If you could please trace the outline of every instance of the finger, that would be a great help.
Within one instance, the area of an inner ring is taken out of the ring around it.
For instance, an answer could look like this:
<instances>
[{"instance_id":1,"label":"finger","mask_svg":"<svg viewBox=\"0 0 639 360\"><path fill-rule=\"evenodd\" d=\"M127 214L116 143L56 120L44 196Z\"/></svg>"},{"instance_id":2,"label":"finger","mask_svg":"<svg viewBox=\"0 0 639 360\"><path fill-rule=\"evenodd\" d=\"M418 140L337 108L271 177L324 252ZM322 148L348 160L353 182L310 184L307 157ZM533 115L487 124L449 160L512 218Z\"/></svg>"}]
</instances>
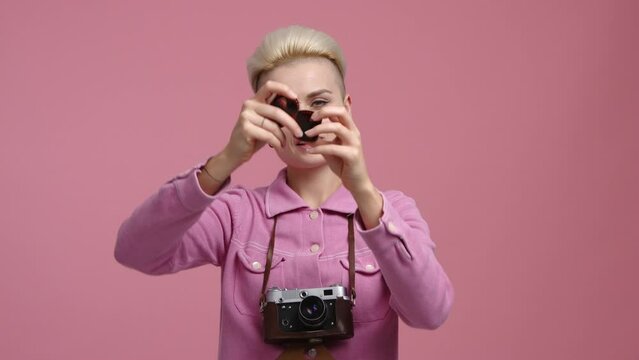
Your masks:
<instances>
[{"instance_id":1,"label":"finger","mask_svg":"<svg viewBox=\"0 0 639 360\"><path fill-rule=\"evenodd\" d=\"M264 117L262 117L256 125L274 134L279 140L283 145L285 141L285 136L280 126L275 122Z\"/></svg>"},{"instance_id":2,"label":"finger","mask_svg":"<svg viewBox=\"0 0 639 360\"><path fill-rule=\"evenodd\" d=\"M350 144L356 144L357 140L356 135L342 124L337 122L326 122L318 125L306 131L305 134L309 137L315 136L320 134L331 133L341 139L343 143Z\"/></svg>"},{"instance_id":3,"label":"finger","mask_svg":"<svg viewBox=\"0 0 639 360\"><path fill-rule=\"evenodd\" d=\"M347 128L351 130L355 130L357 129L352 118L347 110L344 106L325 106L315 112L311 118L313 120L319 120L324 118L328 118L332 121L338 121L344 125Z\"/></svg>"},{"instance_id":4,"label":"finger","mask_svg":"<svg viewBox=\"0 0 639 360\"><path fill-rule=\"evenodd\" d=\"M249 125L246 130L247 135L251 138L261 141L265 142L271 145L271 146L280 148L283 147L283 144L277 136L270 131L261 127L257 125L252 121L249 121Z\"/></svg>"},{"instance_id":5,"label":"finger","mask_svg":"<svg viewBox=\"0 0 639 360\"><path fill-rule=\"evenodd\" d=\"M279 139L277 135L267 129L262 127L269 120L258 115L254 113L249 117L247 116L245 119L244 132L247 137L251 139L268 143L272 147L277 147L281 148L283 146L284 142Z\"/></svg>"},{"instance_id":6,"label":"finger","mask_svg":"<svg viewBox=\"0 0 639 360\"><path fill-rule=\"evenodd\" d=\"M268 79L256 93L257 94L253 97L257 100L264 103L268 103L275 95L279 94L291 99L297 99L297 95L286 85L282 83L269 80Z\"/></svg>"},{"instance_id":7,"label":"finger","mask_svg":"<svg viewBox=\"0 0 639 360\"><path fill-rule=\"evenodd\" d=\"M307 149L307 153L327 155L330 156L335 156L340 158L348 163L352 162L356 156L356 153L352 147L343 145L331 144L325 144L323 145L318 145Z\"/></svg>"},{"instance_id":8,"label":"finger","mask_svg":"<svg viewBox=\"0 0 639 360\"><path fill-rule=\"evenodd\" d=\"M280 126L285 126L291 130L291 133L298 137L303 136L303 132L298 123L288 114L283 110L275 106L268 104L260 103L256 103L254 110L257 114L275 122Z\"/></svg>"}]
</instances>

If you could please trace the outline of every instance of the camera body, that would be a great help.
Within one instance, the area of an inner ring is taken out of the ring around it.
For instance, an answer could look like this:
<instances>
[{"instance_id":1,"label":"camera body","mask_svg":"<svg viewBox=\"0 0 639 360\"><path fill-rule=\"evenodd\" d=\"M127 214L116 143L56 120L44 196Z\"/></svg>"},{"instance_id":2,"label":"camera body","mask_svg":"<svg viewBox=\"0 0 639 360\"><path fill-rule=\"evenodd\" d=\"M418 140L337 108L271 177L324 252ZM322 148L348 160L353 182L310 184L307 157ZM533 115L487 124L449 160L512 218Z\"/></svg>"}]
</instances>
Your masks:
<instances>
[{"instance_id":1,"label":"camera body","mask_svg":"<svg viewBox=\"0 0 639 360\"><path fill-rule=\"evenodd\" d=\"M283 110L295 120L303 131L304 132L320 124L322 122L310 120L313 114L313 111L307 110L299 110L299 101L287 98L281 95L277 95L270 104ZM318 135L309 137L305 134L299 139L306 142L314 142L318 139Z\"/></svg>"},{"instance_id":2,"label":"camera body","mask_svg":"<svg viewBox=\"0 0 639 360\"><path fill-rule=\"evenodd\" d=\"M330 287L286 290L275 287L268 290L266 294L266 302L263 311L264 340L269 343L289 342L319 338L324 339L345 339L353 336L352 304L345 288L340 285L334 285Z\"/></svg>"}]
</instances>

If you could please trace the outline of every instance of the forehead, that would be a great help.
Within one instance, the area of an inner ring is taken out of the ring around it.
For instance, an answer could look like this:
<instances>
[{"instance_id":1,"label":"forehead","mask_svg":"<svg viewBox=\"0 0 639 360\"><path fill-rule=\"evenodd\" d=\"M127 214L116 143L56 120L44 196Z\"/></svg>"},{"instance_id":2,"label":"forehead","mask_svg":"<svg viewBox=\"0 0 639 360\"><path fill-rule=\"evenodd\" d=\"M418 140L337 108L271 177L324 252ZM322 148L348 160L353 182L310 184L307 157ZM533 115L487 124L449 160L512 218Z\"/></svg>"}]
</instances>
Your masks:
<instances>
[{"instance_id":1,"label":"forehead","mask_svg":"<svg viewBox=\"0 0 639 360\"><path fill-rule=\"evenodd\" d=\"M278 66L264 74L260 79L261 84L268 80L276 81L288 85L298 96L311 92L320 88L325 88L333 91L333 93L338 93L340 89L340 77L339 72L335 66L330 60L323 58L306 58L302 59L297 59Z\"/></svg>"}]
</instances>

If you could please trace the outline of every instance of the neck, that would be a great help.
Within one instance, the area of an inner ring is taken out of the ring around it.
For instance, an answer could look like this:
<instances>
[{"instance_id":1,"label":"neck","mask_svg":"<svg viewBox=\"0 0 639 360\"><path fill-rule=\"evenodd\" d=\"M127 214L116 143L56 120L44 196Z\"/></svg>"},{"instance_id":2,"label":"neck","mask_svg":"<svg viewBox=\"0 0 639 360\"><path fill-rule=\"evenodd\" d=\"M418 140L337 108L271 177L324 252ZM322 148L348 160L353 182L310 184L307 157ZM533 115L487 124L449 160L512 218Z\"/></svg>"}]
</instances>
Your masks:
<instances>
[{"instance_id":1,"label":"neck","mask_svg":"<svg viewBox=\"0 0 639 360\"><path fill-rule=\"evenodd\" d=\"M322 204L341 186L342 182L340 178L332 171L328 165L325 165L310 169L303 169L287 167L287 183L312 209L316 209Z\"/></svg>"}]
</instances>

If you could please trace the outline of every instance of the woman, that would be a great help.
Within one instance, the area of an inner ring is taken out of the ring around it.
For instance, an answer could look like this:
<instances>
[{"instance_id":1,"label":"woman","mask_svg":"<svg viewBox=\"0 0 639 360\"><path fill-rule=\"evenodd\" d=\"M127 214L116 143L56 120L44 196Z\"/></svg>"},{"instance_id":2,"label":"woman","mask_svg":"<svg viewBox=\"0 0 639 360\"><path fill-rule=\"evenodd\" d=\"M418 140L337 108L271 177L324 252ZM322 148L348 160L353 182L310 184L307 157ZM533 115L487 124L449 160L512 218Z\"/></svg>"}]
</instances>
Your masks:
<instances>
[{"instance_id":1,"label":"woman","mask_svg":"<svg viewBox=\"0 0 639 360\"><path fill-rule=\"evenodd\" d=\"M245 101L227 145L220 152L167 182L154 194L139 205L120 227L114 255L119 263L151 275L168 274L210 263L222 267L221 320L219 359L274 359L284 351L281 345L264 343L260 300L271 233L277 218L268 288L307 289L349 284L348 217L353 216L356 303L352 310L354 333L352 338L326 342L326 347L336 359L394 359L398 357L398 315L409 326L428 329L438 328L448 317L454 297L452 284L434 255L435 245L429 234L429 228L412 199L399 191L379 191L367 173L360 134L351 115L352 101L344 86L345 63L339 45L325 33L300 26L292 26L269 33L247 62L249 75L255 96ZM265 144L269 145L286 165L270 185L254 189L230 184L233 171L251 159ZM320 123L305 134L310 137L319 136L316 142L301 141L302 130L290 114L270 103L278 95L298 100L300 110L314 110L313 120Z\"/></svg>"}]
</instances>

